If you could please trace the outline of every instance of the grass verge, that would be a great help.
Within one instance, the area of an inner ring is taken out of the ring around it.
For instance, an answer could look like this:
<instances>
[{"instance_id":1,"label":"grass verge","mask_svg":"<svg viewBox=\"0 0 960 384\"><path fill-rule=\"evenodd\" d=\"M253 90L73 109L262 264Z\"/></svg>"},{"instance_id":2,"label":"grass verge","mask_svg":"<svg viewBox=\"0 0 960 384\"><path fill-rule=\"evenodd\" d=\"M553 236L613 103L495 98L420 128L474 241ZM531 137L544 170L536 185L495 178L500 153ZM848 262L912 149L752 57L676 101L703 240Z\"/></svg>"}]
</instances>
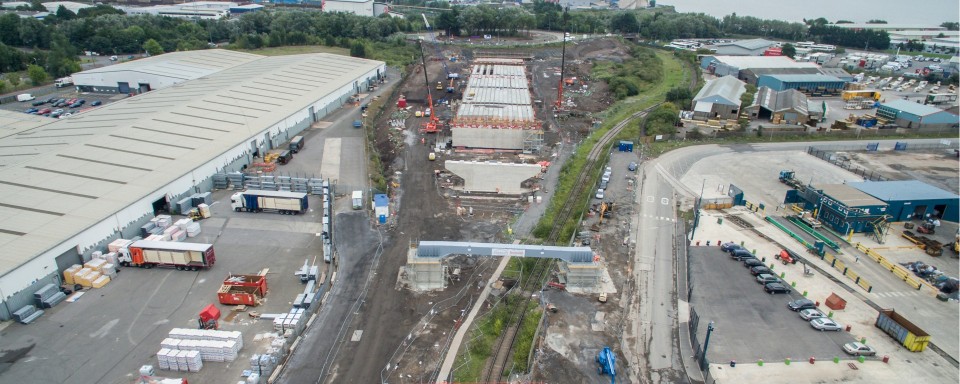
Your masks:
<instances>
[{"instance_id":1,"label":"grass verge","mask_svg":"<svg viewBox=\"0 0 960 384\"><path fill-rule=\"evenodd\" d=\"M543 312L538 303L531 301L526 308L527 311L517 335L512 362L512 369L508 370L514 372L526 372L529 365L530 352L533 347L542 316Z\"/></svg>"},{"instance_id":2,"label":"grass verge","mask_svg":"<svg viewBox=\"0 0 960 384\"><path fill-rule=\"evenodd\" d=\"M667 91L675 87L686 85L689 78L681 62L670 52L657 50L657 55L661 58L664 75L660 83L653 86L645 93L619 101L599 115L603 122L600 127L596 130L581 143L573 155L562 167L557 186L554 190L550 205L533 231L533 235L539 238L548 237L556 218L571 193L579 175L587 164L587 157L602 136L617 124L636 112L662 101ZM579 218L586 208L586 204L593 195L588 193L588 201L572 202L577 208L568 222L559 224L563 225L558 242L565 243L577 228ZM613 141L629 139L638 140L640 131L640 120L630 124L621 131ZM593 169L587 170L589 174L588 182L594 185L599 178L609 155L606 151L597 161Z\"/></svg>"},{"instance_id":3,"label":"grass verge","mask_svg":"<svg viewBox=\"0 0 960 384\"><path fill-rule=\"evenodd\" d=\"M455 363L454 378L455 382L479 382L483 377L483 371L495 345L498 337L505 329L511 315L509 309L518 301L524 299L519 295L507 295L492 311L487 313L477 324L471 332L467 348L459 353Z\"/></svg>"}]
</instances>

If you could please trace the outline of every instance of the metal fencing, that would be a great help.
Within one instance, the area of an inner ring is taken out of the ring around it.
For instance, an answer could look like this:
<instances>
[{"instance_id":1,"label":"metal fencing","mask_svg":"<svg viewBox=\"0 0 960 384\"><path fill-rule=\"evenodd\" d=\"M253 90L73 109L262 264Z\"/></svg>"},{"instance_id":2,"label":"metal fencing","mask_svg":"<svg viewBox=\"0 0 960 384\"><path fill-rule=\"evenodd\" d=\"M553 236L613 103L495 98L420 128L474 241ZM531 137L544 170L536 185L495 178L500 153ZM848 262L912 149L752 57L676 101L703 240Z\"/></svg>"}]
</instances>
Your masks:
<instances>
[{"instance_id":1,"label":"metal fencing","mask_svg":"<svg viewBox=\"0 0 960 384\"><path fill-rule=\"evenodd\" d=\"M836 149L821 149L814 147L808 147L807 153L813 156L844 169L859 176L868 181L887 181L888 179L875 171L866 169L850 162L850 160L844 157L836 155ZM863 150L863 147L858 147L858 150Z\"/></svg>"}]
</instances>

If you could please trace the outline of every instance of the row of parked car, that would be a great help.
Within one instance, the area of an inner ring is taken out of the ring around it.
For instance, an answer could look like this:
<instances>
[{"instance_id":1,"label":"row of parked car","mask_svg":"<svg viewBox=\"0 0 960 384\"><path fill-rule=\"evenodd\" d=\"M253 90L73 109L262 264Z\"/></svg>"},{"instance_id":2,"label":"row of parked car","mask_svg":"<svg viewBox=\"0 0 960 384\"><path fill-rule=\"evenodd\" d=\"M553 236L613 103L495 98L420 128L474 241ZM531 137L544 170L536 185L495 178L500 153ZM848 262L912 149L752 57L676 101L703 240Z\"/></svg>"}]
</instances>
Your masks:
<instances>
[{"instance_id":1,"label":"row of parked car","mask_svg":"<svg viewBox=\"0 0 960 384\"><path fill-rule=\"evenodd\" d=\"M721 244L721 249L729 253L734 260L743 262L744 266L750 270L751 274L755 276L757 283L763 285L766 292L771 294L792 292L790 285L780 279L760 260L753 254L738 244L730 242ZM788 309L797 313L801 319L808 321L812 328L821 331L841 331L844 327L818 309L815 302L805 298L789 301L787 305ZM871 356L877 354L873 348L861 343L854 342L845 344L843 348L846 353L857 356ZM792 251L778 253L776 258L784 262L784 255L793 256Z\"/></svg>"},{"instance_id":2,"label":"row of parked car","mask_svg":"<svg viewBox=\"0 0 960 384\"><path fill-rule=\"evenodd\" d=\"M24 113L51 117L55 118L69 116L74 113L66 111L61 108L62 107L73 109L83 106L87 100L74 98L67 99L63 98L48 98L50 99L39 100L32 103L34 107L26 109ZM102 104L101 100L96 100L89 105L94 106L98 106ZM36 108L45 104L51 104L50 107L44 108Z\"/></svg>"},{"instance_id":3,"label":"row of parked car","mask_svg":"<svg viewBox=\"0 0 960 384\"><path fill-rule=\"evenodd\" d=\"M605 169L605 171L601 178L601 180L595 196L598 199L604 199L605 195L605 192L612 177L612 168L608 166ZM627 167L628 171L633 172L637 170L638 164L635 162L630 162Z\"/></svg>"}]
</instances>

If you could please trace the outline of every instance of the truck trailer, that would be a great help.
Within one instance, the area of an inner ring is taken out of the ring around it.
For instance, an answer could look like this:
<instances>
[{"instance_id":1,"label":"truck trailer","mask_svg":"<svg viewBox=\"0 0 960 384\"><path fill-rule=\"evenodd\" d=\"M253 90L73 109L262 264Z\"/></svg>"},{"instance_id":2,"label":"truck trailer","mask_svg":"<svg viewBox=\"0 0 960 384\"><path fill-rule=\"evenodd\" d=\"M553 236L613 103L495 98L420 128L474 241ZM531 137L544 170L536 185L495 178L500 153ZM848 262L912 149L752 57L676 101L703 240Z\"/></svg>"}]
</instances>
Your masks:
<instances>
[{"instance_id":1,"label":"truck trailer","mask_svg":"<svg viewBox=\"0 0 960 384\"><path fill-rule=\"evenodd\" d=\"M56 79L55 82L55 86L58 88L69 86L74 84L72 77L67 76L69 77L64 77Z\"/></svg>"},{"instance_id":2,"label":"truck trailer","mask_svg":"<svg viewBox=\"0 0 960 384\"><path fill-rule=\"evenodd\" d=\"M231 205L234 210L238 212L244 211L251 212L274 211L283 214L302 214L306 212L308 208L308 200L307 193L282 191L254 190L247 190L247 191L235 193L231 198Z\"/></svg>"},{"instance_id":3,"label":"truck trailer","mask_svg":"<svg viewBox=\"0 0 960 384\"><path fill-rule=\"evenodd\" d=\"M214 249L212 244L174 242L139 240L118 251L119 255L118 260L122 266L132 266L144 268L163 267L173 267L179 270L187 270L194 271L211 268L216 260Z\"/></svg>"}]
</instances>

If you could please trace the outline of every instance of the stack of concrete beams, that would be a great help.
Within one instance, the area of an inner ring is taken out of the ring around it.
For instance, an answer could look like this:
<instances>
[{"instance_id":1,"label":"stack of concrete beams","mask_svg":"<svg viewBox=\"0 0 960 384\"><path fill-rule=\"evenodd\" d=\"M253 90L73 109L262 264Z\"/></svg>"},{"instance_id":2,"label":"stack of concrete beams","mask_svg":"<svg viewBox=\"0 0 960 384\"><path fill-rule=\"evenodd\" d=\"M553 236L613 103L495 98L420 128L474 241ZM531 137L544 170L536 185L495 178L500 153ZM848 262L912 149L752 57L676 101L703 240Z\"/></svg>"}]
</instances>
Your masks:
<instances>
[{"instance_id":1,"label":"stack of concrete beams","mask_svg":"<svg viewBox=\"0 0 960 384\"><path fill-rule=\"evenodd\" d=\"M510 151L518 151L528 149L529 143L538 141L531 140L531 136L542 136L542 125L536 118L533 108L526 71L521 59L496 59L478 58L474 62L462 100L455 117L451 122L451 129L453 146L459 149L488 149Z\"/></svg>"}]
</instances>

